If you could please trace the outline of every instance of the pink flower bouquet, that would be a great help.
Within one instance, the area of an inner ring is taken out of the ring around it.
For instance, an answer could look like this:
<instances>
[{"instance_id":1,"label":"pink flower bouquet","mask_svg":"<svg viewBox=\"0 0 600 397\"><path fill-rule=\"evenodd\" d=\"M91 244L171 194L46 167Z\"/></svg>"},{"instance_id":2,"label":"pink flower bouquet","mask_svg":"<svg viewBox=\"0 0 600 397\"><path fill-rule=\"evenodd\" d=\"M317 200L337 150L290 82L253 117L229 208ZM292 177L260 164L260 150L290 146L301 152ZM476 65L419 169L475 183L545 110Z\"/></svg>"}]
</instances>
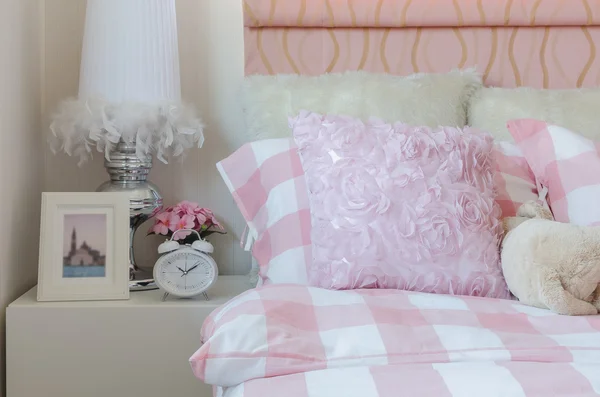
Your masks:
<instances>
[{"instance_id":1,"label":"pink flower bouquet","mask_svg":"<svg viewBox=\"0 0 600 397\"><path fill-rule=\"evenodd\" d=\"M196 203L188 201L183 201L174 206L165 208L162 212L155 217L155 223L149 231L148 235L156 234L171 237L175 231L183 229L197 230L203 240L213 233L225 234L224 229L215 217L212 211L206 208L202 208ZM187 232L178 232L173 240L177 240L181 243L190 244L198 239L195 233Z\"/></svg>"}]
</instances>

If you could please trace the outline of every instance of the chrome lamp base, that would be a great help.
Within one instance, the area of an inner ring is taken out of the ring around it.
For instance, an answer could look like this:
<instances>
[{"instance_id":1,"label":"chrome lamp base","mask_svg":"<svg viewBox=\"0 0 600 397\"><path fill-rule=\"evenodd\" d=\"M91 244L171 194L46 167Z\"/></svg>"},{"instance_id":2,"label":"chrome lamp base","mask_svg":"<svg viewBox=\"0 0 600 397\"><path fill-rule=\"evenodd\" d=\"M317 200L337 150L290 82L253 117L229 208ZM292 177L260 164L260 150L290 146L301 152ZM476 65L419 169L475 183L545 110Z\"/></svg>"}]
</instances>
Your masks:
<instances>
[{"instance_id":1,"label":"chrome lamp base","mask_svg":"<svg viewBox=\"0 0 600 397\"><path fill-rule=\"evenodd\" d=\"M120 141L110 155L110 160L105 160L105 167L110 176L110 180L99 186L96 192L128 192L130 196L130 226L129 279L130 291L136 291L158 289L152 278L152 270L146 271L140 268L136 262L133 247L135 233L140 225L156 215L163 207L163 200L157 187L146 179L152 167L152 161L151 157L141 159L136 156L136 144Z\"/></svg>"}]
</instances>

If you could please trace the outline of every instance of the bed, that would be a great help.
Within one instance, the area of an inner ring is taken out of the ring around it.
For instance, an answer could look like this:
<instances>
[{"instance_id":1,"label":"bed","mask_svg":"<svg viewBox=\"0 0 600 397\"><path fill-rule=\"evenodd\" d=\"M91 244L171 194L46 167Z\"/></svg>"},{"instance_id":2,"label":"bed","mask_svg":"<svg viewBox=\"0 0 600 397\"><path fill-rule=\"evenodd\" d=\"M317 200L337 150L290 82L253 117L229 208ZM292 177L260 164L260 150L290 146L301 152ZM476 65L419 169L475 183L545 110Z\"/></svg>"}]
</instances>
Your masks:
<instances>
[{"instance_id":1,"label":"bed","mask_svg":"<svg viewBox=\"0 0 600 397\"><path fill-rule=\"evenodd\" d=\"M275 160L266 155L264 146L250 145L242 149L247 167L226 159L217 166L249 225L248 244L261 267L259 285L216 310L203 325L201 348L190 358L195 376L213 386L216 397L292 396L296 397L341 396L600 396L600 316L562 316L545 309L524 305L511 296L437 293L413 288L375 288L363 279L356 289L318 285L296 272L284 273L296 261L300 269L311 256L309 203L295 198L307 188L298 178L302 168L294 147L286 141L288 117L308 103L319 111L340 110L338 101L322 102L323 93L303 102L294 98L293 90L320 88L341 97L357 96L343 73L359 71L429 79L427 75L458 72L449 83L467 79L452 111L464 116L449 119L448 123L475 125L492 133L495 139L511 144L506 122L519 117L535 117L580 131L586 138L599 140L597 106L600 73L595 44L600 41L600 3L593 1L536 0L524 1L299 0L295 1L244 0L246 72L252 78L245 104L249 127L248 140L266 140ZM381 110L383 118L429 117L415 110L401 115L383 107L397 95L372 79L365 84L361 74L360 103L347 106L357 117ZM296 202L294 209L261 210L265 203L273 204L265 183L284 191L283 196ZM539 181L535 177L520 192L545 201ZM280 250L274 236L297 235L298 245ZM510 193L499 205L506 215L523 201ZM507 167L503 184L529 178ZM344 88L318 76L342 72ZM470 73L478 73L485 88L471 89ZM420 90L441 82L435 78L417 82ZM250 205L240 202L249 189L254 197ZM406 92L406 83L389 80L391 88L398 82L399 92ZM551 190L547 200L557 206L558 200ZM249 185L249 181L261 180L260 189ZM262 224L271 227L266 233L259 230ZM411 102L413 93L399 100ZM281 177L289 168L290 180ZM430 120L433 128L438 119Z\"/></svg>"},{"instance_id":2,"label":"bed","mask_svg":"<svg viewBox=\"0 0 600 397\"><path fill-rule=\"evenodd\" d=\"M374 396L591 396L599 394L600 317L570 317L554 315L545 310L525 306L512 301L383 290L333 291L302 286L274 285L247 292L215 312L205 324L202 332L212 340L196 357L195 374L209 383L228 387L218 390L217 395L228 396Z\"/></svg>"}]
</instances>

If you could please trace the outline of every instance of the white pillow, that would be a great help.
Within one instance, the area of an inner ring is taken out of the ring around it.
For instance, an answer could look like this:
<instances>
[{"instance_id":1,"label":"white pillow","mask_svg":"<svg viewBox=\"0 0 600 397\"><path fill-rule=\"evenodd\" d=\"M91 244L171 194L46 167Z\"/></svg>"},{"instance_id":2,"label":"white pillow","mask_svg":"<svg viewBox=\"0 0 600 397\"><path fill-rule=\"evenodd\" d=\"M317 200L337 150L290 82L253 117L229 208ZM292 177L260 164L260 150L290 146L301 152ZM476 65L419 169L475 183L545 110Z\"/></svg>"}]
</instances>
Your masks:
<instances>
[{"instance_id":1,"label":"white pillow","mask_svg":"<svg viewBox=\"0 0 600 397\"><path fill-rule=\"evenodd\" d=\"M337 114L366 119L370 117L376 117L388 121L400 120L407 124L433 127L444 126L464 127L467 121L467 107L470 96L482 86L481 77L474 69L460 71L456 70L445 74L417 74L405 77L359 71L313 76L296 75L250 76L246 78L242 93L247 140L252 141L262 139L292 137L288 124L288 117L297 115L300 110L308 110L325 114Z\"/></svg>"},{"instance_id":2,"label":"white pillow","mask_svg":"<svg viewBox=\"0 0 600 397\"><path fill-rule=\"evenodd\" d=\"M501 88L483 88L473 95L470 100L469 111L469 125L491 133L496 139L509 141L513 140L506 126L508 121L516 119L530 119L542 120L552 124L560 125L570 130L576 131L588 138L594 140L600 140L600 89L562 90L546 90L522 87L513 89Z\"/></svg>"}]
</instances>

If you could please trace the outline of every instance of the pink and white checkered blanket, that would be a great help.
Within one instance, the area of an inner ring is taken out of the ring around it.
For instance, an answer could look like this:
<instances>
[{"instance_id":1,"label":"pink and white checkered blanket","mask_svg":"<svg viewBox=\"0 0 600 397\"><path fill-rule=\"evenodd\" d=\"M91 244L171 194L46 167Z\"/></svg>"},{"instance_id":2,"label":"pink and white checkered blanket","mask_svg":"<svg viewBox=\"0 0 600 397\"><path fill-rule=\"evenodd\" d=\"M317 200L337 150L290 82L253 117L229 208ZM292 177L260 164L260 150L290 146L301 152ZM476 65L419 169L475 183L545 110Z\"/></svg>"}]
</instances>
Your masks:
<instances>
[{"instance_id":1,"label":"pink and white checkered blanket","mask_svg":"<svg viewBox=\"0 0 600 397\"><path fill-rule=\"evenodd\" d=\"M582 317L559 316L545 310L525 306L515 301L418 293L394 290L367 290L333 291L297 285L269 285L243 293L212 313L203 326L201 347L190 359L195 376L217 387L219 393L227 397L253 397L275 395L305 397L328 396L466 396L600 396L600 316Z\"/></svg>"},{"instance_id":2,"label":"pink and white checkered blanket","mask_svg":"<svg viewBox=\"0 0 600 397\"><path fill-rule=\"evenodd\" d=\"M269 397L274 396L297 397L530 397L578 397L598 396L600 391L598 381L594 384L585 378L597 379L599 368L594 365L582 364L575 367L564 363L547 363L509 362L495 363L455 362L453 363L401 365L341 368L337 368L249 381L232 388L217 388L216 397Z\"/></svg>"}]
</instances>

